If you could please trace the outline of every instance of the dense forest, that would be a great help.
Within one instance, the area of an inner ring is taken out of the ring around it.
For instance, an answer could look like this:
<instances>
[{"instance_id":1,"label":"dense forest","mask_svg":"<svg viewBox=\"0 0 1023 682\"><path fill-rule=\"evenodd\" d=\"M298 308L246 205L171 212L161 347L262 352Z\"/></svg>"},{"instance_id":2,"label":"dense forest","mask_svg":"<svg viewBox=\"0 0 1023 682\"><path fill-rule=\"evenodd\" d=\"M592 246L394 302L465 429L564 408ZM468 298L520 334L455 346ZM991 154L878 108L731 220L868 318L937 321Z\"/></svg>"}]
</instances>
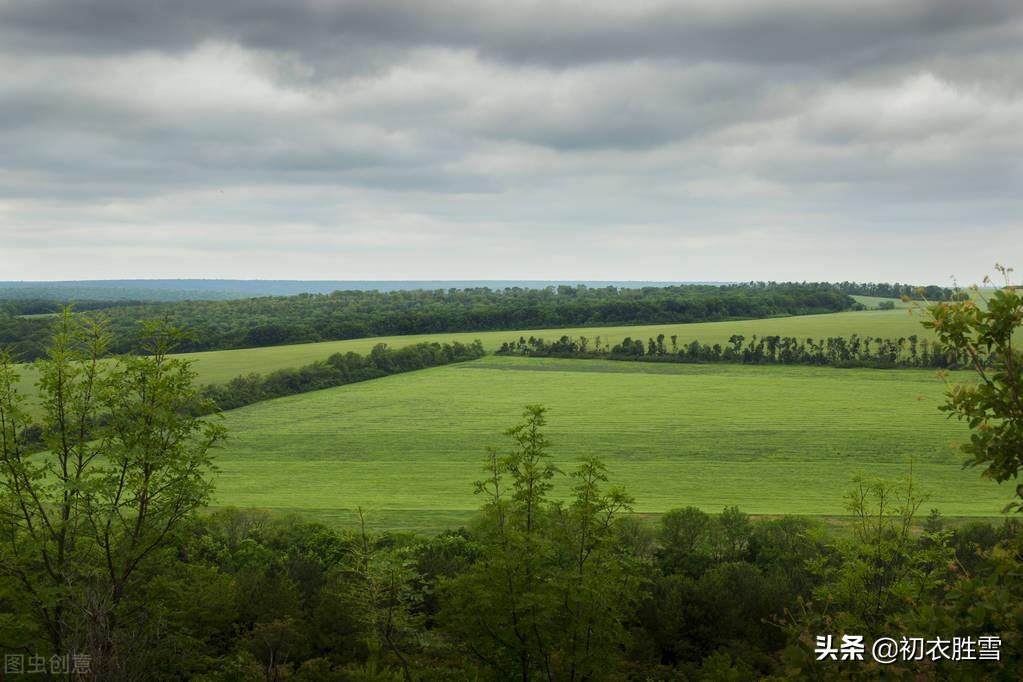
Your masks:
<instances>
[{"instance_id":1,"label":"dense forest","mask_svg":"<svg viewBox=\"0 0 1023 682\"><path fill-rule=\"evenodd\" d=\"M119 306L106 309L114 352L125 352L137 347L140 319L161 319L191 333L180 345L181 352L252 347L382 336L447 332L623 324L676 323L832 312L850 308L855 301L827 284L753 284L720 286L694 285L635 289L615 288L592 289L584 287L426 290L380 292L338 291L331 294ZM23 360L41 357L52 320L16 316L17 304L8 304L8 314L0 316L0 345L9 344Z\"/></svg>"},{"instance_id":2,"label":"dense forest","mask_svg":"<svg viewBox=\"0 0 1023 682\"><path fill-rule=\"evenodd\" d=\"M503 355L647 361L657 362L769 364L888 368L952 368L968 361L964 353L912 335L895 339L866 336L830 337L821 339L785 337L774 335L752 336L748 341L744 335L731 335L728 344L703 344L696 340L680 344L678 335L660 335L645 342L627 337L620 344L608 345L598 336L573 338L565 336L550 342L533 336L503 343L496 353Z\"/></svg>"}]
</instances>

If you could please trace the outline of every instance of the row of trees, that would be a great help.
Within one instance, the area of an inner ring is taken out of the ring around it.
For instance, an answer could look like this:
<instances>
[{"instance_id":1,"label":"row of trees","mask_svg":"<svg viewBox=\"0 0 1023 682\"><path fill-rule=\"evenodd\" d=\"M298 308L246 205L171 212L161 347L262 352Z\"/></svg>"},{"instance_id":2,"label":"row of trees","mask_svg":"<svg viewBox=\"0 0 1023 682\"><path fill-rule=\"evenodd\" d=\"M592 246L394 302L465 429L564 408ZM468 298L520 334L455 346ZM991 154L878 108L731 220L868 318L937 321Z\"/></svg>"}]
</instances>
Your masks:
<instances>
[{"instance_id":1,"label":"row of trees","mask_svg":"<svg viewBox=\"0 0 1023 682\"><path fill-rule=\"evenodd\" d=\"M254 373L235 378L224 384L208 385L201 392L217 409L230 410L260 401L374 379L394 374L481 358L485 353L481 342L477 340L469 344L427 342L395 349L381 343L375 345L369 354L361 355L353 352L332 354L326 361L317 362L298 368L277 370L265 376Z\"/></svg>"},{"instance_id":2,"label":"row of trees","mask_svg":"<svg viewBox=\"0 0 1023 682\"><path fill-rule=\"evenodd\" d=\"M598 336L592 338L563 336L551 342L532 336L501 344L497 354L537 357L603 358L607 359L702 363L718 362L752 364L823 365L843 367L873 367L877 368L916 367L946 368L960 366L968 361L968 352L914 335L892 339L854 334L848 337L807 338L803 339L773 335L757 336L732 335L727 344L705 344L696 340L680 344L678 336L660 334L645 341L627 337L620 343L612 345Z\"/></svg>"},{"instance_id":3,"label":"row of trees","mask_svg":"<svg viewBox=\"0 0 1023 682\"><path fill-rule=\"evenodd\" d=\"M931 285L924 287L900 283L863 283L844 281L834 285L838 290L850 295L858 295L892 299L907 298L915 300L925 300L935 302L952 300L956 293L956 289Z\"/></svg>"},{"instance_id":4,"label":"row of trees","mask_svg":"<svg viewBox=\"0 0 1023 682\"><path fill-rule=\"evenodd\" d=\"M631 289L625 288L549 287L545 289L510 288L496 291L487 288L377 292L339 291L331 294L267 297L221 301L191 301L108 307L105 311L111 335L110 348L117 353L136 349L141 319L160 319L191 334L180 340L180 351L194 351L265 346L378 336L513 329L631 324L677 323L833 312L849 309L855 301L828 284L776 284L768 286L734 285L692 285ZM0 311L0 345L7 344L23 361L43 357L53 320L45 317L20 317L9 302L7 312Z\"/></svg>"}]
</instances>

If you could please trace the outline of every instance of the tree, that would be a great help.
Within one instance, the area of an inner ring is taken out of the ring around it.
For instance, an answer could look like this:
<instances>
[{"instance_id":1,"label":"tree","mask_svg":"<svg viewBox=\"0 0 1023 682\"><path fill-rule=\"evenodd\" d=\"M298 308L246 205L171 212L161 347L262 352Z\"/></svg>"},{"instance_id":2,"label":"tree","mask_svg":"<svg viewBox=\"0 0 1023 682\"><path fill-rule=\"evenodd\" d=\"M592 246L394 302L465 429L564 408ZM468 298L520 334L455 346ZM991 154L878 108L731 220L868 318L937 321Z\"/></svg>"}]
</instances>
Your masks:
<instances>
[{"instance_id":1,"label":"tree","mask_svg":"<svg viewBox=\"0 0 1023 682\"><path fill-rule=\"evenodd\" d=\"M87 478L97 453L95 416L103 379L99 361L106 349L106 338L100 326L77 324L67 309L59 321L47 352L47 359L39 364L42 414L41 436L52 456L41 454L29 436L36 426L35 420L24 407L25 399L18 391L19 375L10 353L0 353L0 454L2 458L3 514L2 570L19 583L31 608L34 623L55 653L64 652L71 636L74 595L68 589L75 581L76 566L84 549L77 544L82 535L82 510Z\"/></svg>"},{"instance_id":2,"label":"tree","mask_svg":"<svg viewBox=\"0 0 1023 682\"><path fill-rule=\"evenodd\" d=\"M515 442L512 451L503 457L494 449L488 450L485 479L476 483L476 493L486 497L474 534L479 538L481 557L456 577L441 582L442 621L447 629L494 679L586 680L602 678L612 670L609 662L619 655L625 635L624 621L636 597L637 581L614 525L618 515L632 500L619 488L604 488L607 480L605 465L594 459L584 461L573 475L576 482L572 502L567 506L548 500L555 476L560 472L550 461L549 444L541 429L546 423L544 407L534 404L525 408L524 421L506 432Z\"/></svg>"},{"instance_id":3,"label":"tree","mask_svg":"<svg viewBox=\"0 0 1023 682\"><path fill-rule=\"evenodd\" d=\"M26 437L36 422L18 391L18 374L9 354L0 354L0 482L3 497L0 567L23 587L33 620L54 654L89 653L93 671L107 680L129 675L124 647L140 647L148 634L147 605L132 602L184 521L208 501L210 493L211 451L226 435L217 421L197 419L190 415L206 410L194 385L195 374L188 363L168 356L180 334L175 328L157 323L143 325L142 348L147 355L105 359L108 338L102 323L63 310L44 360L38 361L42 448L33 448Z\"/></svg>"},{"instance_id":4,"label":"tree","mask_svg":"<svg viewBox=\"0 0 1023 682\"><path fill-rule=\"evenodd\" d=\"M957 300L932 304L926 308L928 316L922 325L933 330L944 349L955 357L963 357L979 381L973 384L949 383L946 402L940 409L968 423L971 429L970 441L961 447L969 455L968 466L986 466L982 475L999 482L1016 478L1023 463L1023 352L1013 345L1013 337L1023 324L1023 294L1009 284L1009 269L996 265L1006 284L989 295L976 287L972 287L972 296L958 296ZM1017 500L1008 505L1007 509L1023 510L1023 483L1016 487Z\"/></svg>"},{"instance_id":5,"label":"tree","mask_svg":"<svg viewBox=\"0 0 1023 682\"><path fill-rule=\"evenodd\" d=\"M555 679L590 680L602 677L616 658L616 648L626 638L622 619L634 608L638 583L635 568L620 544L615 524L618 513L631 508L633 499L620 487L602 488L608 479L606 466L596 457L583 461L572 476L576 481L573 500L567 509L558 509L560 537L556 547L562 569L559 589L561 596L560 626L555 630ZM569 557L572 561L565 567L563 557Z\"/></svg>"},{"instance_id":6,"label":"tree","mask_svg":"<svg viewBox=\"0 0 1023 682\"><path fill-rule=\"evenodd\" d=\"M660 521L659 546L658 555L663 569L670 573L680 572L692 575L699 575L710 559L706 546L711 534L711 519L708 514L696 507L690 506L682 509L671 509L662 516Z\"/></svg>"},{"instance_id":7,"label":"tree","mask_svg":"<svg viewBox=\"0 0 1023 682\"><path fill-rule=\"evenodd\" d=\"M411 682L413 678L408 654L406 649L421 625L421 617L417 612L423 596L414 586L421 578L415 570L414 562L404 548L385 550L375 547L366 532L363 514L359 508L360 535L344 566L342 586L348 606L361 630L369 654L368 669L377 672L382 652L386 650L394 655L401 667L403 681Z\"/></svg>"},{"instance_id":8,"label":"tree","mask_svg":"<svg viewBox=\"0 0 1023 682\"><path fill-rule=\"evenodd\" d=\"M488 450L486 470L487 478L476 483L476 493L486 496L480 533L487 550L486 555L465 573L448 584L448 618L454 631L479 661L501 677L528 680L538 675L549 677L550 655L545 635L550 632L555 601L551 583L543 577L551 571L553 547L547 533L541 532L541 524L546 523L545 502L557 469L549 461L548 442L542 431L546 409L538 405L529 405L523 413L524 421L504 433L516 442L513 450L502 458L495 449ZM510 489L504 486L506 475L511 477ZM486 610L478 609L481 603L489 605Z\"/></svg>"},{"instance_id":9,"label":"tree","mask_svg":"<svg viewBox=\"0 0 1023 682\"><path fill-rule=\"evenodd\" d=\"M720 536L719 541L719 553L725 561L735 561L741 559L747 548L752 531L748 515L740 511L738 507L733 505L724 509L717 520L717 529Z\"/></svg>"},{"instance_id":10,"label":"tree","mask_svg":"<svg viewBox=\"0 0 1023 682\"><path fill-rule=\"evenodd\" d=\"M922 501L913 489L912 472L909 477L904 483L857 480L847 496L847 508L853 514L852 537L838 544L838 561L823 572L829 579L820 589L820 595L843 611L838 618L839 624L847 628L866 628L867 632L879 632L892 616L911 608L920 601L933 596L935 590L942 586L952 557L946 532L925 533L922 543L911 533Z\"/></svg>"},{"instance_id":11,"label":"tree","mask_svg":"<svg viewBox=\"0 0 1023 682\"><path fill-rule=\"evenodd\" d=\"M792 633L798 643L788 649L789 677L819 679L821 662L811 653L815 635L849 633L862 634L869 638L883 636L914 636L917 631L911 624L941 599L955 575L954 554L949 543L950 531L925 532L917 538L913 530L923 500L913 489L912 469L906 481L897 483L881 480L856 479L847 496L847 508L852 516L851 533L834 544L833 551L812 558L805 564L820 582L812 591L814 599L799 603L800 609L791 611ZM885 666L867 657L862 663L847 663L849 679L874 679L883 674ZM926 672L928 661L906 664L914 672Z\"/></svg>"}]
</instances>

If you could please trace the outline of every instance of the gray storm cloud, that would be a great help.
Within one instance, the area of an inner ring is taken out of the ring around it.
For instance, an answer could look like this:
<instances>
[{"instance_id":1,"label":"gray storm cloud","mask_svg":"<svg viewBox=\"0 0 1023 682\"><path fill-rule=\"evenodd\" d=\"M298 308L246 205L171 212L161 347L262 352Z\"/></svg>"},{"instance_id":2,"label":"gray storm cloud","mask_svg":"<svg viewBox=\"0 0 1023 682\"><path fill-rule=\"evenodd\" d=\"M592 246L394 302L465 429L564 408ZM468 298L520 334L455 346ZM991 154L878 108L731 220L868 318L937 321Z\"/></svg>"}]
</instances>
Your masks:
<instances>
[{"instance_id":1,"label":"gray storm cloud","mask_svg":"<svg viewBox=\"0 0 1023 682\"><path fill-rule=\"evenodd\" d=\"M1023 7L1015 2L428 2L196 2L0 0L0 280L183 276L351 279L508 278L699 280L751 279L880 279L946 283L949 275L978 278L997 260L1022 266Z\"/></svg>"}]
</instances>

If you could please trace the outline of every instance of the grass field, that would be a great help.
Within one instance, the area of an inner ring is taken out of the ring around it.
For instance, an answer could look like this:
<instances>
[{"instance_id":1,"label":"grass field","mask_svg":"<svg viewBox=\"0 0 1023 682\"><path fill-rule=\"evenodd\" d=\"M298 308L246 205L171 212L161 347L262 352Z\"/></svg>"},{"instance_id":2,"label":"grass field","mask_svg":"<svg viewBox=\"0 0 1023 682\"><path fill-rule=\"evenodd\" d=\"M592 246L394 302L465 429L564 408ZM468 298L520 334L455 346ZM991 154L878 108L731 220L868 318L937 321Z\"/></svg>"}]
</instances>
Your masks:
<instances>
[{"instance_id":1,"label":"grass field","mask_svg":"<svg viewBox=\"0 0 1023 682\"><path fill-rule=\"evenodd\" d=\"M715 512L732 503L753 514L843 515L842 496L854 474L895 479L906 475L913 457L916 485L931 498L923 508L936 507L949 516L995 515L1013 491L979 478L978 470L962 470L953 443L964 438L966 429L936 411L944 385L929 371L842 370L833 368L670 365L600 361L489 357L481 360L265 402L226 413L232 440L220 454L217 503L301 512L331 522L346 523L356 505L367 508L372 525L423 529L456 526L479 505L472 492L486 444L505 445L501 432L517 421L524 403L548 404L553 456L568 471L582 456L599 455L610 465L613 481L623 483L637 499L637 511L654 513L691 503Z\"/></svg>"},{"instance_id":2,"label":"grass field","mask_svg":"<svg viewBox=\"0 0 1023 682\"><path fill-rule=\"evenodd\" d=\"M900 299L857 295L852 295L851 298L867 307L869 309L876 309L879 304L883 302L889 302L893 304L896 309L908 309L914 306L913 301L905 302Z\"/></svg>"}]
</instances>

